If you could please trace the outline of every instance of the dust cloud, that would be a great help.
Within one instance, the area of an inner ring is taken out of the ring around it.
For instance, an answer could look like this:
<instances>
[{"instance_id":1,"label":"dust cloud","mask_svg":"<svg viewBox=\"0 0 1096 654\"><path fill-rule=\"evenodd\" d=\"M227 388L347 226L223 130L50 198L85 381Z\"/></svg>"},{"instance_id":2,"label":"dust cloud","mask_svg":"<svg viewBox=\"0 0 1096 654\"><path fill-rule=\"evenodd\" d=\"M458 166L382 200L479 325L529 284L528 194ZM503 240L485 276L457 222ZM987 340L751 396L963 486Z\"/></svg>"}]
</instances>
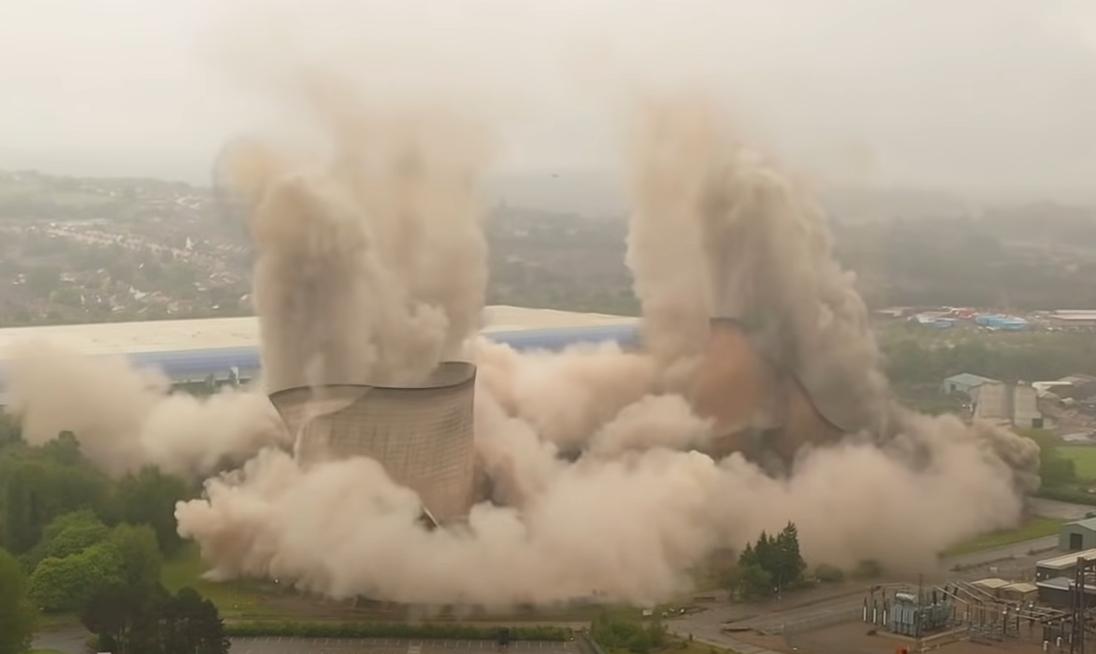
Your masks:
<instances>
[{"instance_id":1,"label":"dust cloud","mask_svg":"<svg viewBox=\"0 0 1096 654\"><path fill-rule=\"evenodd\" d=\"M479 181L485 160L485 143L458 120L425 112L376 115L351 94L323 79L309 79L303 90L305 104L325 140L311 155L295 157L261 142L241 142L227 148L218 166L219 178L243 202L257 255L253 278L255 305L261 319L264 377L269 390L326 383L394 384L426 376L441 360L453 357L478 325L486 281L486 254Z\"/></svg>"},{"instance_id":2,"label":"dust cloud","mask_svg":"<svg viewBox=\"0 0 1096 654\"><path fill-rule=\"evenodd\" d=\"M164 471L188 477L202 477L227 466L239 465L266 446L285 445L285 431L275 411L263 395L245 391L225 390L203 399L183 393L169 394L170 381L158 372L134 368L124 357L88 357L45 343L31 342L12 347L5 353L9 405L5 408L21 421L23 436L30 444L41 444L54 438L62 431L73 431L88 459L112 476L132 472L145 465L156 465Z\"/></svg>"},{"instance_id":3,"label":"dust cloud","mask_svg":"<svg viewBox=\"0 0 1096 654\"><path fill-rule=\"evenodd\" d=\"M440 116L381 114L344 94L308 95L327 153L304 156L253 142L228 149L219 171L245 207L258 254L254 293L262 325L264 375L268 391L295 385L347 382L398 383L426 376L439 360L464 352L478 363L475 442L486 491L464 523L428 531L415 493L394 483L377 462L363 457L301 465L287 446L266 448L237 469L206 480L204 497L177 505L179 533L198 542L212 577L269 576L336 599L358 596L428 605L465 604L495 607L590 599L650 604L690 588L690 571L719 548L735 547L794 520L808 561L850 565L866 557L913 570L936 566L936 552L966 537L1015 523L1022 510L1022 491L1038 483L1036 445L998 428L912 413L891 401L865 311L851 278L833 259L825 217L799 187L737 141L717 110L703 103L678 101L644 107L634 139L635 178L628 258L642 305L645 348L631 353L612 345L573 347L561 353L521 352L473 338L486 282L481 210L477 197L482 153ZM81 424L71 424L95 461L127 468L127 442L146 441L142 426L173 399L151 398L138 380L126 378L142 404L113 398L119 384L104 387ZM728 431L747 431L750 442L780 441L774 467L745 447L719 448ZM12 380L24 401L46 391L47 370L29 362ZM38 438L50 434L58 403L22 414ZM141 456L171 458L170 449L143 447ZM108 433L134 435L125 442L98 438ZM74 374L73 388L97 382ZM732 406L729 417L720 412L720 397Z\"/></svg>"}]
</instances>

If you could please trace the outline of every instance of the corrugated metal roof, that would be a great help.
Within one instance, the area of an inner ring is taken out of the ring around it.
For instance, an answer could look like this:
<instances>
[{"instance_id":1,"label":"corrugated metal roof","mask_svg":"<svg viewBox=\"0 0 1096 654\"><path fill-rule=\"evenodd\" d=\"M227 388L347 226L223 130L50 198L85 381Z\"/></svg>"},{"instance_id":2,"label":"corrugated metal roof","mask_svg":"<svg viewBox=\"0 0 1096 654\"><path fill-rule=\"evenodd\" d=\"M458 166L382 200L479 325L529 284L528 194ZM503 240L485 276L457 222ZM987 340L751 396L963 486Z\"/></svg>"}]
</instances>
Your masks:
<instances>
[{"instance_id":1,"label":"corrugated metal roof","mask_svg":"<svg viewBox=\"0 0 1096 654\"><path fill-rule=\"evenodd\" d=\"M1096 531L1096 517L1091 517L1093 518L1088 518L1072 521L1067 524L1071 525L1075 525L1083 527L1091 530Z\"/></svg>"},{"instance_id":2,"label":"corrugated metal roof","mask_svg":"<svg viewBox=\"0 0 1096 654\"><path fill-rule=\"evenodd\" d=\"M972 583L981 587L995 590L1009 585L1010 582L1000 578L987 578L983 579L972 582Z\"/></svg>"},{"instance_id":3,"label":"corrugated metal roof","mask_svg":"<svg viewBox=\"0 0 1096 654\"><path fill-rule=\"evenodd\" d=\"M1043 560L1036 563L1036 567L1054 569L1064 569L1074 567L1078 558L1084 558L1087 560L1096 559L1096 548L1087 550L1075 552Z\"/></svg>"},{"instance_id":4,"label":"corrugated metal roof","mask_svg":"<svg viewBox=\"0 0 1096 654\"><path fill-rule=\"evenodd\" d=\"M1034 584L1026 582L1015 582L1001 588L1003 590L1021 593L1029 593L1037 591L1037 586Z\"/></svg>"},{"instance_id":5,"label":"corrugated metal roof","mask_svg":"<svg viewBox=\"0 0 1096 654\"><path fill-rule=\"evenodd\" d=\"M1000 383L996 380L971 373L960 373L946 378L944 382L951 382L968 386L976 386L987 383Z\"/></svg>"},{"instance_id":6,"label":"corrugated metal roof","mask_svg":"<svg viewBox=\"0 0 1096 654\"><path fill-rule=\"evenodd\" d=\"M1073 581L1071 578L1065 577L1057 577L1053 578L1038 581L1035 584L1037 588L1045 588L1057 590L1068 591L1072 587Z\"/></svg>"}]
</instances>

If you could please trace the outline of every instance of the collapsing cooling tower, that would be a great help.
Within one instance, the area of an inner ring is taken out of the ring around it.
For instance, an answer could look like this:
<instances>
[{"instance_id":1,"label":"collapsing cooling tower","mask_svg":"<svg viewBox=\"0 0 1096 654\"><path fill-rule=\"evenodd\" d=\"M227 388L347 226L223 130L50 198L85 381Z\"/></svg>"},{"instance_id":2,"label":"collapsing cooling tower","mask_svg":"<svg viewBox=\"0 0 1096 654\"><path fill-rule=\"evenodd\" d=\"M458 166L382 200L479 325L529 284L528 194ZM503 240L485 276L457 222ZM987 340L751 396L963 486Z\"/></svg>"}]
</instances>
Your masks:
<instances>
[{"instance_id":1,"label":"collapsing cooling tower","mask_svg":"<svg viewBox=\"0 0 1096 654\"><path fill-rule=\"evenodd\" d=\"M470 363L444 362L420 385L399 387L360 385L332 385L290 388L273 393L269 398L297 443L297 457L305 465L316 461L364 456L378 460L394 481L417 491L429 516L440 523L466 518L474 498L473 402L476 367Z\"/></svg>"},{"instance_id":2,"label":"collapsing cooling tower","mask_svg":"<svg viewBox=\"0 0 1096 654\"><path fill-rule=\"evenodd\" d=\"M776 460L789 463L799 448L808 443L831 442L838 439L846 430L837 425L817 404L796 373L766 355L739 321L725 317L711 320L709 339L704 354L704 360L696 375L690 395L697 414L714 419L716 436L708 452L718 458L737 451L754 460L765 462Z\"/></svg>"}]
</instances>

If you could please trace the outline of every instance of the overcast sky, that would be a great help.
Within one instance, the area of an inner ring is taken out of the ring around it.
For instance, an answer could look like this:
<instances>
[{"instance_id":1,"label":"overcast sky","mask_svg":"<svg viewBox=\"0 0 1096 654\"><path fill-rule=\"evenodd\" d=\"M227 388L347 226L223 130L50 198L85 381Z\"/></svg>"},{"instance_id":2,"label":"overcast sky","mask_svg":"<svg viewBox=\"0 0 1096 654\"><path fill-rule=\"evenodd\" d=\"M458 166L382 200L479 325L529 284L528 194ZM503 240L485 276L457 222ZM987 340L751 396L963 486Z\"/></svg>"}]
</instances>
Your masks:
<instances>
[{"instance_id":1,"label":"overcast sky","mask_svg":"<svg viewBox=\"0 0 1096 654\"><path fill-rule=\"evenodd\" d=\"M74 174L151 175L205 181L219 146L238 133L272 128L285 117L266 85L272 72L300 64L345 73L372 98L411 94L472 109L493 125L500 148L498 169L513 171L599 170L613 167L621 150L621 124L630 102L649 93L704 92L725 101L744 135L796 169L824 180L878 186L914 186L1066 195L1091 192L1096 175L1096 2L1039 0L828 0L788 2L593 0L432 0L282 2L11 0L0 3L0 169L31 168Z\"/></svg>"}]
</instances>

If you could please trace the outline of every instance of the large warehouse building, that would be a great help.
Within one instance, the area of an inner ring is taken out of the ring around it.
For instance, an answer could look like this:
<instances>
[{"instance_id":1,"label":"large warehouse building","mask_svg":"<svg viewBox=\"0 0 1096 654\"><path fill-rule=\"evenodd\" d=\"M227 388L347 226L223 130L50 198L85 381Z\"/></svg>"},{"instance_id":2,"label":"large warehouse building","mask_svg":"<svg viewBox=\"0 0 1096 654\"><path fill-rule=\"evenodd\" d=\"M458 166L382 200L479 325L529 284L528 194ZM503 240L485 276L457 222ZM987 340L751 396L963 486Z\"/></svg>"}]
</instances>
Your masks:
<instances>
[{"instance_id":1,"label":"large warehouse building","mask_svg":"<svg viewBox=\"0 0 1096 654\"><path fill-rule=\"evenodd\" d=\"M194 382L209 379L252 378L260 369L258 320L254 317L44 326L0 329L0 390L4 381L2 361L11 345L38 339L87 355L124 355L138 365L159 368L175 382ZM488 306L483 311L483 334L494 341L508 344L518 349L542 349L557 350L574 343L613 341L629 346L638 340L638 320L630 317L505 306Z\"/></svg>"}]
</instances>

